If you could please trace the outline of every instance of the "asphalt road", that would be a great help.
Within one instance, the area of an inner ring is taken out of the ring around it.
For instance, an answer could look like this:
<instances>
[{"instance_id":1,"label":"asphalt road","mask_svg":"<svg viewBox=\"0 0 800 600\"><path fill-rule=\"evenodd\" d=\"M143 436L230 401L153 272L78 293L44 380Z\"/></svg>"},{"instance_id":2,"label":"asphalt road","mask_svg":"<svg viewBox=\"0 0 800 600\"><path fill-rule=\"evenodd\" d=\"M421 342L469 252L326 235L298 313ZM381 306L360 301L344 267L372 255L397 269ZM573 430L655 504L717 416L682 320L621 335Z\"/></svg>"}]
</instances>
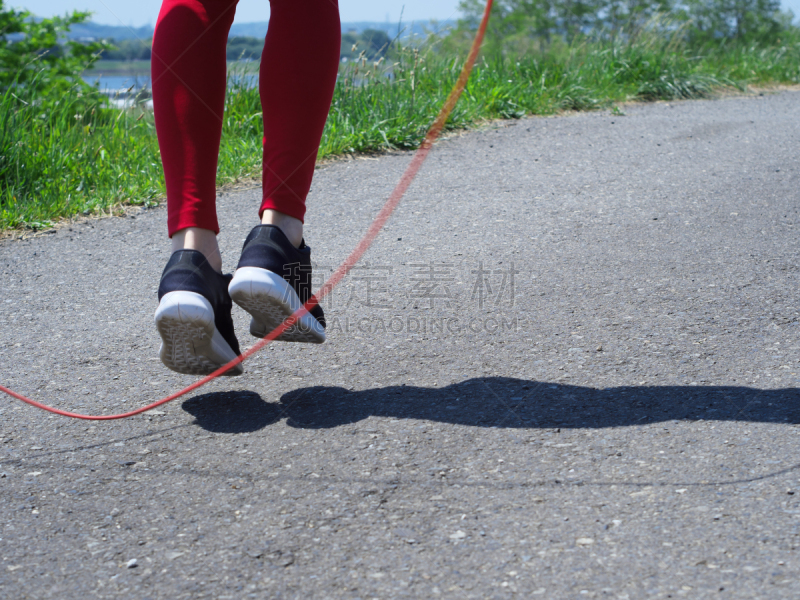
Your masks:
<instances>
[{"instance_id":1,"label":"asphalt road","mask_svg":"<svg viewBox=\"0 0 800 600\"><path fill-rule=\"evenodd\" d=\"M330 339L322 346L275 344L247 363L243 377L222 379L152 414L97 425L53 416L7 398L0 405L0 596L7 598L590 598L796 598L800 587L800 422L798 313L798 207L800 203L800 92L773 95L627 107L625 117L599 113L522 120L441 141L363 265L326 302ZM158 278L168 256L164 207L123 218L78 223L37 239L0 243L0 383L56 406L89 413L118 412L148 403L193 381L162 368L153 320ZM320 277L347 255L397 181L411 155L402 153L332 164L316 172L306 231ZM235 266L239 247L256 218L258 191L223 192L219 200L225 269ZM236 310L237 331L245 346L252 344L243 312Z\"/></svg>"}]
</instances>

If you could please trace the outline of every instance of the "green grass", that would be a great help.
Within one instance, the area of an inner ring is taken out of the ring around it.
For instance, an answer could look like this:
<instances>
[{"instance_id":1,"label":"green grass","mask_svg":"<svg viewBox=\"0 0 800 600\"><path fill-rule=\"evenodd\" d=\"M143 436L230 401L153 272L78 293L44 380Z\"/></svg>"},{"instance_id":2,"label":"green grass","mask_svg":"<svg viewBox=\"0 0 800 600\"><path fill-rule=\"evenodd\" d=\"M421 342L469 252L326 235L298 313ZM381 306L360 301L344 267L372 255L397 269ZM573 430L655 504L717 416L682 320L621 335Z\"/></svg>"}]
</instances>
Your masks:
<instances>
[{"instance_id":1,"label":"green grass","mask_svg":"<svg viewBox=\"0 0 800 600\"><path fill-rule=\"evenodd\" d=\"M150 203L163 194L162 175L152 116L148 114L102 108L98 105L86 108L85 98L69 97L57 101L37 103L36 98L16 96L11 88L0 99L0 227L11 228L23 226L39 228L56 219L80 213L101 210L121 203L142 204Z\"/></svg>"},{"instance_id":2,"label":"green grass","mask_svg":"<svg viewBox=\"0 0 800 600\"><path fill-rule=\"evenodd\" d=\"M747 85L800 83L800 41L792 40L774 48L730 46L691 51L670 40L650 37L633 44L586 43L570 47L552 47L549 51L521 58L482 58L447 125L450 130L466 128L488 119L512 119L531 114L551 114L566 110L610 109L618 103L633 100L649 101L707 97L722 87L745 89ZM122 111L103 107L101 100L67 97L43 102L18 90L8 90L0 99L0 228L43 227L70 215L104 210L119 204L152 204L165 194L152 113L137 109ZM412 149L418 146L456 79L462 64L461 59L442 56L431 47L422 53L409 48L385 63L349 63L342 71L320 149L320 157L349 153L384 151L391 148ZM218 172L219 184L260 174L262 124L257 91L235 83L234 77L229 88Z\"/></svg>"}]
</instances>

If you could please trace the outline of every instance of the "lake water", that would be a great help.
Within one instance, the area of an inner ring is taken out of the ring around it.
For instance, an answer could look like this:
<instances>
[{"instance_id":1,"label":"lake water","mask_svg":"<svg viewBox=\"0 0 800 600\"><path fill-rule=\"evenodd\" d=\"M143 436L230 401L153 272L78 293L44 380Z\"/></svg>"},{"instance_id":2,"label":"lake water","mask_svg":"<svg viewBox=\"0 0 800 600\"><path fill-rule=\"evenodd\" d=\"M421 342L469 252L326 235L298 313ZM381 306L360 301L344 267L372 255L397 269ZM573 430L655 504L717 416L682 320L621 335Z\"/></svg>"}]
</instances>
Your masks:
<instances>
[{"instance_id":1,"label":"lake water","mask_svg":"<svg viewBox=\"0 0 800 600\"><path fill-rule=\"evenodd\" d=\"M99 74L92 74L88 76L83 76L84 81L93 85L99 81L99 89L105 93L109 93L127 89L134 85L134 90L150 87L150 77L142 75L126 75L120 76L116 75L106 76Z\"/></svg>"},{"instance_id":2,"label":"lake water","mask_svg":"<svg viewBox=\"0 0 800 600\"><path fill-rule=\"evenodd\" d=\"M103 92L109 94L119 91L124 91L134 85L134 91L144 88L150 88L151 79L149 75L105 75L93 73L87 76L83 76L84 81L93 85L99 81L99 89ZM238 82L243 80L248 87L256 87L258 83L258 76L254 74L242 75L235 74L230 76L230 79Z\"/></svg>"}]
</instances>

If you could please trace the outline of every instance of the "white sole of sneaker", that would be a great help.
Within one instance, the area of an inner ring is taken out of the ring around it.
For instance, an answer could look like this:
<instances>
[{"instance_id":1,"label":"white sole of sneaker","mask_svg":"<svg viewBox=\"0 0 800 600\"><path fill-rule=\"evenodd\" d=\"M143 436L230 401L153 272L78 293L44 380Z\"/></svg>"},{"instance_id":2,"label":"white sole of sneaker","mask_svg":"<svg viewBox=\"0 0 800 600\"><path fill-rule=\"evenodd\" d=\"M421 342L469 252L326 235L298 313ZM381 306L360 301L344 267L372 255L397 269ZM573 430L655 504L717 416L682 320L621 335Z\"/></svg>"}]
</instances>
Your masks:
<instances>
[{"instance_id":1,"label":"white sole of sneaker","mask_svg":"<svg viewBox=\"0 0 800 600\"><path fill-rule=\"evenodd\" d=\"M233 301L240 306L251 315L250 333L256 337L263 338L301 307L302 303L294 290L281 276L265 269L253 267L243 267L237 269L229 286L229 293ZM323 343L326 338L324 329L316 319L309 314L304 314L295 324L280 335L277 340L290 342Z\"/></svg>"},{"instance_id":2,"label":"white sole of sneaker","mask_svg":"<svg viewBox=\"0 0 800 600\"><path fill-rule=\"evenodd\" d=\"M155 314L155 323L162 340L160 351L161 361L170 369L179 373L194 375L207 375L236 358L236 354L217 329L215 325L213 308L206 298L199 294L185 291L176 291L163 295ZM228 376L241 375L244 371L241 362L223 374Z\"/></svg>"}]
</instances>

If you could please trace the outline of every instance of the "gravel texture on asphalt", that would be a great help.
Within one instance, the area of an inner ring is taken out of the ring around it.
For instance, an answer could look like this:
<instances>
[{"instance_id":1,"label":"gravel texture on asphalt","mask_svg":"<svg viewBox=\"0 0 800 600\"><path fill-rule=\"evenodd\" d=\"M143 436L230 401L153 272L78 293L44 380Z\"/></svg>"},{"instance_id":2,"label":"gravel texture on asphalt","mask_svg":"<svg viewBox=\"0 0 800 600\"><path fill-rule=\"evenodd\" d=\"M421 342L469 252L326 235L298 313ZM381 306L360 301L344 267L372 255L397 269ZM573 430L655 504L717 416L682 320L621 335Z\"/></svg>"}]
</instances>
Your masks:
<instances>
[{"instance_id":1,"label":"gravel texture on asphalt","mask_svg":"<svg viewBox=\"0 0 800 600\"><path fill-rule=\"evenodd\" d=\"M6 397L0 405L0 596L7 598L555 598L796 598L800 583L800 465L796 454L799 419L798 211L800 191L800 92L626 107L627 116L594 113L508 122L441 141L364 262L325 301L329 340L322 346L275 343L245 364L245 376L222 379L155 412L122 421L90 423L52 416ZM119 413L150 402L193 381L161 366L153 317L158 279L168 256L164 207L131 216L70 225L42 238L0 243L0 383L69 411ZM308 204L307 238L320 282L354 246L410 160L408 153L334 163L318 170ZM258 190L220 194L221 243L226 270L234 268L243 239L256 220ZM244 312L234 309L242 345L252 344Z\"/></svg>"}]
</instances>

